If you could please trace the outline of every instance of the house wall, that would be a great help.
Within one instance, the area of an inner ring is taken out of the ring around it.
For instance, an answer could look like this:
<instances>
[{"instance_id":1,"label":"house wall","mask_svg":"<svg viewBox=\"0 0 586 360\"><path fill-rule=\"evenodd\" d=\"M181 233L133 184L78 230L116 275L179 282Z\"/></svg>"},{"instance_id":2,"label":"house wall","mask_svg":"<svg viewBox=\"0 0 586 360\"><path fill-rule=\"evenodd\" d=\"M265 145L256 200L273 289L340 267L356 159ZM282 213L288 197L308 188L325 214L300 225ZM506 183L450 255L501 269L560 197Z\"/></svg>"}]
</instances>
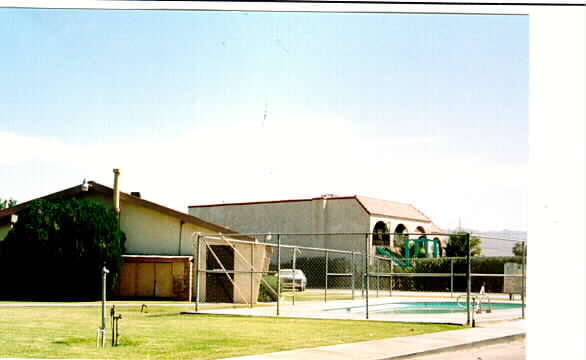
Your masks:
<instances>
[{"instance_id":1,"label":"house wall","mask_svg":"<svg viewBox=\"0 0 586 360\"><path fill-rule=\"evenodd\" d=\"M192 255L192 239L194 239L194 233L200 232L205 233L215 233L216 231L190 223L184 223L176 217L126 201L121 200L120 205L121 210L120 215L120 221L121 227L127 237L125 254L136 255L183 255L187 256ZM112 208L112 198L106 195L95 193L89 193L81 198L98 200L108 207Z\"/></svg>"},{"instance_id":2,"label":"house wall","mask_svg":"<svg viewBox=\"0 0 586 360\"><path fill-rule=\"evenodd\" d=\"M241 233L306 233L313 234L343 232L370 232L368 215L355 199L315 199L313 200L293 201L240 205L227 205L189 208L189 213L206 221L223 225ZM347 250L359 250L363 248L357 236L288 236L281 237L281 243L303 246Z\"/></svg>"},{"instance_id":3,"label":"house wall","mask_svg":"<svg viewBox=\"0 0 586 360\"><path fill-rule=\"evenodd\" d=\"M188 213L209 222L224 225L240 233L263 233L270 232L274 233L293 232L297 233L306 232L312 232L312 217L311 215L313 211L311 201L290 201L292 202L239 205L226 205L210 207L205 207L189 208Z\"/></svg>"}]
</instances>

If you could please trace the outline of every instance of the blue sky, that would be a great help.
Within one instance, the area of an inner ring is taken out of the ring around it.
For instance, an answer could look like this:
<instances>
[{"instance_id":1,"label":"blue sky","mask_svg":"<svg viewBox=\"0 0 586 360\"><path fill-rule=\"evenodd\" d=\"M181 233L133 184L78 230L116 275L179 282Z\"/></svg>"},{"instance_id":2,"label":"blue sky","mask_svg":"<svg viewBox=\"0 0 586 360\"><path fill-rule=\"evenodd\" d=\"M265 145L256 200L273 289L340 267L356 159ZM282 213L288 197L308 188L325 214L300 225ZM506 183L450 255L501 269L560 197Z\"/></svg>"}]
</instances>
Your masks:
<instances>
[{"instance_id":1,"label":"blue sky","mask_svg":"<svg viewBox=\"0 0 586 360\"><path fill-rule=\"evenodd\" d=\"M0 142L20 150L1 161L0 197L23 201L74 185L86 177L110 185L113 167L121 167L123 191L141 191L146 198L183 211L191 204L313 197L323 193L358 194L413 203L445 228L456 227L459 217L467 227L496 230L504 228L524 230L527 225L528 92L528 18L520 16L488 16L152 11L109 11L0 9L0 40L5 51L0 58Z\"/></svg>"}]
</instances>

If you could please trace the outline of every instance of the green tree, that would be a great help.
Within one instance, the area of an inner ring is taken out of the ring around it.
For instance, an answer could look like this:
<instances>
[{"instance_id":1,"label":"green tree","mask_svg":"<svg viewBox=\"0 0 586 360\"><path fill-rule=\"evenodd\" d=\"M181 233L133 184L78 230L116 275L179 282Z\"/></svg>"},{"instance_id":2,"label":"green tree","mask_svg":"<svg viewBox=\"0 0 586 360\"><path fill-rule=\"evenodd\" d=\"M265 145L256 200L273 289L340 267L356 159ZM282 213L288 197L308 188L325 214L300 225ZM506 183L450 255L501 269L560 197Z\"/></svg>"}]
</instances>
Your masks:
<instances>
[{"instance_id":1,"label":"green tree","mask_svg":"<svg viewBox=\"0 0 586 360\"><path fill-rule=\"evenodd\" d=\"M523 247L524 247L522 242L517 242L513 248L512 251L515 257L516 256L521 256L525 255L525 257L527 253L526 246L523 252Z\"/></svg>"},{"instance_id":2,"label":"green tree","mask_svg":"<svg viewBox=\"0 0 586 360\"><path fill-rule=\"evenodd\" d=\"M0 199L0 210L15 206L17 203L17 201L11 198L7 200L5 198L4 200Z\"/></svg>"},{"instance_id":3,"label":"green tree","mask_svg":"<svg viewBox=\"0 0 586 360\"><path fill-rule=\"evenodd\" d=\"M467 256L466 232L458 232L450 235L446 249L446 256L451 257L463 257ZM475 236L470 236L470 244L471 256L481 256L481 250L480 246L481 242L480 238Z\"/></svg>"},{"instance_id":4,"label":"green tree","mask_svg":"<svg viewBox=\"0 0 586 360\"><path fill-rule=\"evenodd\" d=\"M69 199L57 202L42 200L36 200L26 209L19 213L19 220L0 244L0 269L3 280L3 293L13 297L55 299L98 299L101 293L101 280L100 269L104 264L110 270L109 279L109 291L113 288L117 282L121 268L124 249L125 236L121 230L115 212L97 201Z\"/></svg>"}]
</instances>

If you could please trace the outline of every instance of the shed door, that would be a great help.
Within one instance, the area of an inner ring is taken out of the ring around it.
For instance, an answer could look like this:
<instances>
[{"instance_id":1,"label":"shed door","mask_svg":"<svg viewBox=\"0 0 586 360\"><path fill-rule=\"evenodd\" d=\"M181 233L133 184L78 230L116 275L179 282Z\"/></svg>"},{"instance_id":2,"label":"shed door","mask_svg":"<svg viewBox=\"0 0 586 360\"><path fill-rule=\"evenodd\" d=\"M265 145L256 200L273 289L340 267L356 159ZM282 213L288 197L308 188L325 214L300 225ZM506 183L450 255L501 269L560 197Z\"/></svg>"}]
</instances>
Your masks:
<instances>
[{"instance_id":1,"label":"shed door","mask_svg":"<svg viewBox=\"0 0 586 360\"><path fill-rule=\"evenodd\" d=\"M137 264L133 263L124 263L122 267L120 276L119 285L119 296L124 297L132 297L136 296L136 277L137 269L136 271Z\"/></svg>"},{"instance_id":2,"label":"shed door","mask_svg":"<svg viewBox=\"0 0 586 360\"><path fill-rule=\"evenodd\" d=\"M152 297L156 294L154 292L155 276L155 263L136 263L136 297Z\"/></svg>"},{"instance_id":3,"label":"shed door","mask_svg":"<svg viewBox=\"0 0 586 360\"><path fill-rule=\"evenodd\" d=\"M155 263L155 283L154 296L157 297L170 298L174 297L173 286L173 267L172 263Z\"/></svg>"},{"instance_id":4,"label":"shed door","mask_svg":"<svg viewBox=\"0 0 586 360\"><path fill-rule=\"evenodd\" d=\"M207 251L206 261L208 270L218 271L218 273L207 273L206 278L206 302L233 302L233 286L230 279L234 280L234 275L223 272L222 265L226 270L230 271L234 270L234 251L232 247L228 246L212 245L211 248L214 252L216 256L213 255L211 251ZM218 260L222 263L221 267Z\"/></svg>"}]
</instances>

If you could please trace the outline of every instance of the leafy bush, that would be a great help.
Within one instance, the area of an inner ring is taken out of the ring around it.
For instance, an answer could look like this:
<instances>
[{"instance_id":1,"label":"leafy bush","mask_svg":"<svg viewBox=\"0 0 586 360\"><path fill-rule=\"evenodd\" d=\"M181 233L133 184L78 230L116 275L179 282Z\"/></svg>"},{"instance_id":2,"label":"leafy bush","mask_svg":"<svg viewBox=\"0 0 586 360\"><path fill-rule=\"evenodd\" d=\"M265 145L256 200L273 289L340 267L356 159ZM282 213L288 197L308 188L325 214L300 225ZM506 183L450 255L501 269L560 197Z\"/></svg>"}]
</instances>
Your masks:
<instances>
[{"instance_id":1,"label":"leafy bush","mask_svg":"<svg viewBox=\"0 0 586 360\"><path fill-rule=\"evenodd\" d=\"M273 275L267 275L263 277L263 281L261 281L259 293L257 301L261 302L268 302L277 301L277 287L278 281L277 276Z\"/></svg>"},{"instance_id":2,"label":"leafy bush","mask_svg":"<svg viewBox=\"0 0 586 360\"><path fill-rule=\"evenodd\" d=\"M466 232L458 232L455 234L450 234L448 242L445 252L448 257L461 257L467 256L468 248L467 250ZM476 236L470 236L470 256L481 256L481 239Z\"/></svg>"},{"instance_id":3,"label":"leafy bush","mask_svg":"<svg viewBox=\"0 0 586 360\"><path fill-rule=\"evenodd\" d=\"M455 274L465 274L467 270L466 258L436 258L434 259L420 259L414 262L413 266L403 269L397 267L393 268L395 273L439 273L450 274L453 260L453 270ZM418 277L414 278L398 277L394 281L394 289L410 291L450 291L451 281L450 277ZM471 273L494 274L504 274L504 263L521 263L523 258L517 257L475 257L471 259ZM484 283L486 292L501 292L503 288L503 277L478 277L472 277L472 291L479 291L481 287ZM466 290L466 276L454 276L454 291L461 292Z\"/></svg>"},{"instance_id":4,"label":"leafy bush","mask_svg":"<svg viewBox=\"0 0 586 360\"><path fill-rule=\"evenodd\" d=\"M19 214L19 220L0 244L0 270L2 274L2 295L6 297L40 299L98 299L101 295L101 269L104 265L110 270L109 279L109 292L116 286L122 264L122 255L124 251L125 235L120 229L115 212L97 201L69 199L57 202L37 200Z\"/></svg>"}]
</instances>

